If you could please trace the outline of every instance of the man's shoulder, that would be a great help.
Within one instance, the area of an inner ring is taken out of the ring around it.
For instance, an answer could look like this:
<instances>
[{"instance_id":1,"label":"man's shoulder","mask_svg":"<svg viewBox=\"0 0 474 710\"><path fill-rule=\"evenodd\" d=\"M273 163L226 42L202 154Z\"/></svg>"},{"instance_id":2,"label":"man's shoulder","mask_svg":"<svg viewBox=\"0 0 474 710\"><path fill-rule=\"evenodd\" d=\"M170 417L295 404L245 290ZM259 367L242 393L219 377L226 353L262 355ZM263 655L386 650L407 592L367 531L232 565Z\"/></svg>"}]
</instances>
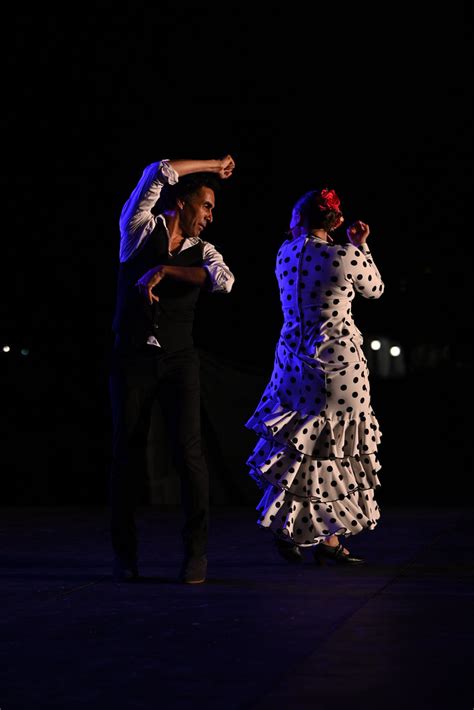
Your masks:
<instances>
[{"instance_id":1,"label":"man's shoulder","mask_svg":"<svg viewBox=\"0 0 474 710\"><path fill-rule=\"evenodd\" d=\"M213 252L220 251L220 248L215 245L215 244L197 237L195 239L194 243L202 245L201 246L204 254L205 253L211 251Z\"/></svg>"},{"instance_id":2,"label":"man's shoulder","mask_svg":"<svg viewBox=\"0 0 474 710\"><path fill-rule=\"evenodd\" d=\"M186 248L192 248L198 246L203 252L204 250L204 246L206 243L198 237L186 237L185 242Z\"/></svg>"}]
</instances>

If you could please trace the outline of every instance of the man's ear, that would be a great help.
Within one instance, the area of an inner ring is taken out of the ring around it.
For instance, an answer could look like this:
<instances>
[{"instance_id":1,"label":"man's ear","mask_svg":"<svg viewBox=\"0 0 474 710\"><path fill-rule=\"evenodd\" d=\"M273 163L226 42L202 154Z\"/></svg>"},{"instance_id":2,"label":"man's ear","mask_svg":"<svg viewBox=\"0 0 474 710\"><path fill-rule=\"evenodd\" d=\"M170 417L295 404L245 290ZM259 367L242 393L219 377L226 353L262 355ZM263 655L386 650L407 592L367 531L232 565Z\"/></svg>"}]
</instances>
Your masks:
<instances>
[{"instance_id":1,"label":"man's ear","mask_svg":"<svg viewBox=\"0 0 474 710\"><path fill-rule=\"evenodd\" d=\"M178 209L182 210L184 207L185 203L183 199L178 198L176 201L176 205Z\"/></svg>"}]
</instances>

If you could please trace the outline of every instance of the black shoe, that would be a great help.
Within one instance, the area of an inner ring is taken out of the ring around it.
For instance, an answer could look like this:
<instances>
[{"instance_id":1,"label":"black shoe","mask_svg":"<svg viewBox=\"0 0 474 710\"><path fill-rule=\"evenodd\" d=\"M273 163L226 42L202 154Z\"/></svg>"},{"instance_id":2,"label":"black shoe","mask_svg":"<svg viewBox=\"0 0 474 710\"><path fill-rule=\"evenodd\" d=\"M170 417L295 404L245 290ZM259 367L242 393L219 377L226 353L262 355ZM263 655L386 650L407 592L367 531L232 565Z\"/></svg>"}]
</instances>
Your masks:
<instances>
[{"instance_id":1,"label":"black shoe","mask_svg":"<svg viewBox=\"0 0 474 710\"><path fill-rule=\"evenodd\" d=\"M278 537L275 538L275 543L277 550L282 557L289 562L294 563L299 563L303 562L303 556L299 547L294 543L290 541L286 541Z\"/></svg>"},{"instance_id":2,"label":"black shoe","mask_svg":"<svg viewBox=\"0 0 474 710\"><path fill-rule=\"evenodd\" d=\"M130 563L125 563L118 558L115 558L113 566L113 580L116 582L136 582L139 578L139 574L137 564L136 562Z\"/></svg>"},{"instance_id":3,"label":"black shoe","mask_svg":"<svg viewBox=\"0 0 474 710\"><path fill-rule=\"evenodd\" d=\"M350 553L346 554L345 555L343 546L339 544L336 546L331 546L326 544L320 543L315 548L313 552L314 559L318 564L323 565L328 559L338 564L361 564L366 563L364 559L356 557Z\"/></svg>"},{"instance_id":4,"label":"black shoe","mask_svg":"<svg viewBox=\"0 0 474 710\"><path fill-rule=\"evenodd\" d=\"M207 571L207 558L205 554L200 556L193 556L185 559L180 574L180 579L183 583L190 584L197 584L205 582Z\"/></svg>"}]
</instances>

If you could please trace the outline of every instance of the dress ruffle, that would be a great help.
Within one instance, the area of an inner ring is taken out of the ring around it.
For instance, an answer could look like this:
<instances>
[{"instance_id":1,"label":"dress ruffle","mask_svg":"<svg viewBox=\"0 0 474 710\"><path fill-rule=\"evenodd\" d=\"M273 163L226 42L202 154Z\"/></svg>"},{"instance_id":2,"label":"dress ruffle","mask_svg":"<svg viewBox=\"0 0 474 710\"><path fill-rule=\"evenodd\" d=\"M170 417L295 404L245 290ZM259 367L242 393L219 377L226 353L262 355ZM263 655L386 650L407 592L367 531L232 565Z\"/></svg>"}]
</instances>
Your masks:
<instances>
[{"instance_id":1,"label":"dress ruffle","mask_svg":"<svg viewBox=\"0 0 474 710\"><path fill-rule=\"evenodd\" d=\"M347 413L340 416L308 415L284 408L275 396L264 401L245 425L261 437L247 462L251 475L265 492L257 508L261 514L258 520L259 526L271 528L276 535L293 541L301 546L312 546L332 535L348 536L375 527L380 515L373 493L380 484L377 473L380 468L377 456L377 447L381 440L378 422L372 410L356 415Z\"/></svg>"},{"instance_id":2,"label":"dress ruffle","mask_svg":"<svg viewBox=\"0 0 474 710\"><path fill-rule=\"evenodd\" d=\"M320 415L303 414L295 410L285 409L276 397L261 404L252 417L247 421L246 426L265 439L271 439L283 445L290 444L297 451L318 458L341 458L375 452L381 440L381 435L378 421L371 409L365 413L361 413L357 419L351 413L335 417Z\"/></svg>"},{"instance_id":3,"label":"dress ruffle","mask_svg":"<svg viewBox=\"0 0 474 710\"><path fill-rule=\"evenodd\" d=\"M289 492L296 498L305 499L315 502L342 500L355 492L380 485L376 473L380 469L376 453L359 456L325 460L319 460L293 450L287 447L282 449L277 442L272 442L261 439L247 463L250 468L250 473L257 483L265 486L269 483L276 487Z\"/></svg>"},{"instance_id":4,"label":"dress ruffle","mask_svg":"<svg viewBox=\"0 0 474 710\"><path fill-rule=\"evenodd\" d=\"M271 529L277 536L294 541L299 546L314 546L331 535L351 536L367 529L374 529L380 516L378 505L375 501L373 489L357 490L342 501L338 500L321 504L295 498L290 492L269 485L257 508L262 512L257 522L260 526Z\"/></svg>"}]
</instances>

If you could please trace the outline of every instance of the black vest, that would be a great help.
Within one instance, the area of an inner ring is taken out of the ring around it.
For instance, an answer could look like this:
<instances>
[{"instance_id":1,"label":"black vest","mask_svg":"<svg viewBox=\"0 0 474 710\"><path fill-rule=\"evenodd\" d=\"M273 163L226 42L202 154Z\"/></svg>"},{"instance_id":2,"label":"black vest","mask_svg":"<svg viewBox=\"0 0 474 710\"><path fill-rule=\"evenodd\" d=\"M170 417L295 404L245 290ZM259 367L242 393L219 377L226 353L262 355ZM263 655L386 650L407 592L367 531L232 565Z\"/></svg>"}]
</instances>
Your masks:
<instances>
[{"instance_id":1,"label":"black vest","mask_svg":"<svg viewBox=\"0 0 474 710\"><path fill-rule=\"evenodd\" d=\"M125 262L120 263L118 275L116 308L113 323L113 327L120 349L133 350L145 345L149 336L154 335L165 352L173 352L193 345L192 333L195 309L200 292L200 287L167 277L155 288L160 300L151 306L139 292L136 283L148 270L161 264L167 264L179 266L203 266L203 244L200 242L174 256L169 256L167 231L160 219L156 227L146 239L144 244Z\"/></svg>"}]
</instances>

